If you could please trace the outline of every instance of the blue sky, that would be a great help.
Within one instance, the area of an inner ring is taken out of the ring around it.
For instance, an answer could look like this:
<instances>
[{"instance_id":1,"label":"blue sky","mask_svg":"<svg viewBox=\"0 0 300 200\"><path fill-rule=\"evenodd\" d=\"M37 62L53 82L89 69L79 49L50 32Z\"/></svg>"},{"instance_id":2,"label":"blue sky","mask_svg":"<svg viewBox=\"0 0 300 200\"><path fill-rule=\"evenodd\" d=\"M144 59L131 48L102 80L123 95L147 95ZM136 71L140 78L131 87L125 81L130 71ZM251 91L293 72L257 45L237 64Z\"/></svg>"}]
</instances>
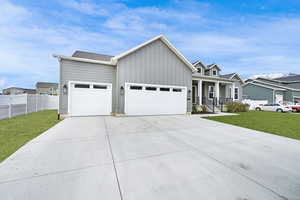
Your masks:
<instances>
[{"instance_id":1,"label":"blue sky","mask_svg":"<svg viewBox=\"0 0 300 200\"><path fill-rule=\"evenodd\" d=\"M0 89L11 86L26 87L33 87L37 81L58 81L58 63L51 54L71 55L75 50L83 50L114 55L126 50L159 34L163 34L192 62L199 59L206 64L217 63L222 67L224 73L237 72L243 77L265 73L286 72L300 73L300 0L250 0L246 1L238 0L199 1L191 0L172 0L166 1L160 0L137 1L123 0L119 1L111 0L104 1L82 0L56 0L46 1L34 0L30 1L6 0L0 0Z\"/></svg>"}]
</instances>

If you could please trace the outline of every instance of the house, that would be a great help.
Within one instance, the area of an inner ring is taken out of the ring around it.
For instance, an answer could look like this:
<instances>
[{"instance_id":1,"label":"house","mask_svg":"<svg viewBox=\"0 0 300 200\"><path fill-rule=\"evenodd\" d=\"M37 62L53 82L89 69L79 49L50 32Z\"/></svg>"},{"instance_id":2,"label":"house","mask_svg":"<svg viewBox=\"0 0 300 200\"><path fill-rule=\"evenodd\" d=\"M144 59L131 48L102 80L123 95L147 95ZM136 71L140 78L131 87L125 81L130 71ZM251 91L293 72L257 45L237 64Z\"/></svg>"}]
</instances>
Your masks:
<instances>
[{"instance_id":1,"label":"house","mask_svg":"<svg viewBox=\"0 0 300 200\"><path fill-rule=\"evenodd\" d=\"M188 61L163 35L160 35L116 56L77 51L71 56L65 56L53 55L59 60L60 68L60 91L59 114L69 116L100 115L152 115L175 114L184 114L192 112L192 104L204 104L211 101L212 99L229 98L233 97L237 100L241 99L242 90L241 85L242 81L237 74L221 75L219 66L215 64L208 66L203 65L200 61L193 64Z\"/></svg>"},{"instance_id":2,"label":"house","mask_svg":"<svg viewBox=\"0 0 300 200\"><path fill-rule=\"evenodd\" d=\"M43 94L54 95L58 95L58 83L42 82L37 82L36 84L36 88L37 94Z\"/></svg>"},{"instance_id":3,"label":"house","mask_svg":"<svg viewBox=\"0 0 300 200\"><path fill-rule=\"evenodd\" d=\"M247 79L243 87L243 94L244 98L255 100L266 100L270 103L285 103L300 104L300 75L289 75L289 76L273 79L261 78L251 79Z\"/></svg>"},{"instance_id":4,"label":"house","mask_svg":"<svg viewBox=\"0 0 300 200\"><path fill-rule=\"evenodd\" d=\"M216 106L223 104L229 101L242 101L242 86L243 82L237 73L232 73L223 75L220 73L221 69L217 64L212 64L205 66L202 61L198 61L193 63L194 67L198 70L192 74L193 83L193 87L192 96L193 96L192 103L200 105L206 105L209 107L215 102Z\"/></svg>"},{"instance_id":5,"label":"house","mask_svg":"<svg viewBox=\"0 0 300 200\"><path fill-rule=\"evenodd\" d=\"M36 90L34 89L30 89L15 87L11 87L9 88L3 89L2 94L5 95L11 95L26 94L36 94Z\"/></svg>"}]
</instances>

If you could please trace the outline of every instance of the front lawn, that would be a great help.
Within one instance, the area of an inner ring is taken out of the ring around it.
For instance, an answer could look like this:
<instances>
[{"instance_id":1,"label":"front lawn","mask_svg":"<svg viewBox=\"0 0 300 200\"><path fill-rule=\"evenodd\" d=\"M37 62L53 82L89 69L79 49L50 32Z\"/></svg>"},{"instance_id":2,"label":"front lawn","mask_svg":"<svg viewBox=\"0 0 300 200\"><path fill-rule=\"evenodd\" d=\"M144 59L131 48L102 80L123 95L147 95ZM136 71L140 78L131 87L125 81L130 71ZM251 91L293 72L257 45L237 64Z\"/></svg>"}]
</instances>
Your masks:
<instances>
[{"instance_id":1,"label":"front lawn","mask_svg":"<svg viewBox=\"0 0 300 200\"><path fill-rule=\"evenodd\" d=\"M228 116L204 117L207 119L239 126L260 131L266 132L278 135L296 139L300 140L300 114L284 113L269 112L257 111L252 111L248 112L237 113L240 115L232 116Z\"/></svg>"},{"instance_id":2,"label":"front lawn","mask_svg":"<svg viewBox=\"0 0 300 200\"><path fill-rule=\"evenodd\" d=\"M10 119L6 119L0 120L0 162L6 158L13 153L27 142L31 140L59 122L57 119L57 110L47 110L25 115L15 117Z\"/></svg>"}]
</instances>

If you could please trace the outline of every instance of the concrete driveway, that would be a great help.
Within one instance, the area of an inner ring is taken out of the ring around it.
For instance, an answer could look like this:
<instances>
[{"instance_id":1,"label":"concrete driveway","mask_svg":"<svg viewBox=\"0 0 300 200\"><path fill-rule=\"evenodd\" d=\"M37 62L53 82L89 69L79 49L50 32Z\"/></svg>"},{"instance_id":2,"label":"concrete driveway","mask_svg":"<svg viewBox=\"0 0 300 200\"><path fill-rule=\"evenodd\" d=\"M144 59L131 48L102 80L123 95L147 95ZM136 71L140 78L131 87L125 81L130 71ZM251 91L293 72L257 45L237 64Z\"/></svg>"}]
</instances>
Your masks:
<instances>
[{"instance_id":1,"label":"concrete driveway","mask_svg":"<svg viewBox=\"0 0 300 200\"><path fill-rule=\"evenodd\" d=\"M295 140L250 130L207 120L192 116L153 116L149 117L94 117L68 118L27 144L6 160L0 164L0 200L16 199L21 200L62 200L97 200L101 199L106 200L118 199L129 200L146 200L150 199L161 200L194 200L211 200L239 200L300 199L300 142Z\"/></svg>"}]
</instances>

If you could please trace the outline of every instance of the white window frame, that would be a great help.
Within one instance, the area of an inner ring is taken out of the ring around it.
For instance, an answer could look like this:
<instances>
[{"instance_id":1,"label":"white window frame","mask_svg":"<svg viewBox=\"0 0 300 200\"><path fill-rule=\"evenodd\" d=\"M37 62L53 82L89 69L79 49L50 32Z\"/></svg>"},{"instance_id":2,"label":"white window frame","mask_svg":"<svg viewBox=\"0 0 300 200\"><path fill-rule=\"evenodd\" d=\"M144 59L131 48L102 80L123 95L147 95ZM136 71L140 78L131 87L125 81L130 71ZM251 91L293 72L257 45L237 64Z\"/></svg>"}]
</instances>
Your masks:
<instances>
[{"instance_id":1,"label":"white window frame","mask_svg":"<svg viewBox=\"0 0 300 200\"><path fill-rule=\"evenodd\" d=\"M233 98L234 100L238 100L239 98L239 88L237 87L234 88ZM238 98L234 98L236 97L236 88L237 90L237 94Z\"/></svg>"},{"instance_id":2,"label":"white window frame","mask_svg":"<svg viewBox=\"0 0 300 200\"><path fill-rule=\"evenodd\" d=\"M212 76L217 76L218 75L218 71L215 69L213 69L212 72ZM216 74L213 73L216 72Z\"/></svg>"},{"instance_id":3,"label":"white window frame","mask_svg":"<svg viewBox=\"0 0 300 200\"><path fill-rule=\"evenodd\" d=\"M215 86L211 85L209 85L208 88L208 98L211 99L213 99L215 96ZM213 93L213 97L211 98L210 97L210 91L211 93L210 89L213 88L212 93Z\"/></svg>"}]
</instances>

